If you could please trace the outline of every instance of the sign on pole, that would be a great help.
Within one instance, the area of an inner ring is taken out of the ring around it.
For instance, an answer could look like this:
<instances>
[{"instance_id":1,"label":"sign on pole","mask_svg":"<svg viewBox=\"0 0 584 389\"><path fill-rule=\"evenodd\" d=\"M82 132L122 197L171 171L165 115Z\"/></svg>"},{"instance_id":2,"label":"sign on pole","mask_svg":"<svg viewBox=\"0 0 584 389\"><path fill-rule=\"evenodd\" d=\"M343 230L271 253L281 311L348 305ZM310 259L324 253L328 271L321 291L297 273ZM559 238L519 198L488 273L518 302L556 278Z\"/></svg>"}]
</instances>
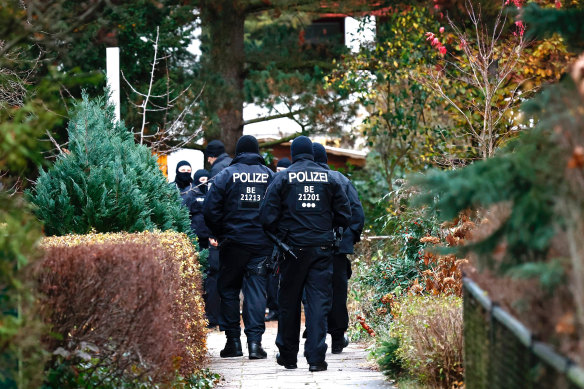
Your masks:
<instances>
[{"instance_id":1,"label":"sign on pole","mask_svg":"<svg viewBox=\"0 0 584 389\"><path fill-rule=\"evenodd\" d=\"M106 60L107 82L110 92L110 100L111 104L115 106L115 116L117 121L120 122L120 80L119 57L119 47L113 47L111 48L106 48Z\"/></svg>"}]
</instances>

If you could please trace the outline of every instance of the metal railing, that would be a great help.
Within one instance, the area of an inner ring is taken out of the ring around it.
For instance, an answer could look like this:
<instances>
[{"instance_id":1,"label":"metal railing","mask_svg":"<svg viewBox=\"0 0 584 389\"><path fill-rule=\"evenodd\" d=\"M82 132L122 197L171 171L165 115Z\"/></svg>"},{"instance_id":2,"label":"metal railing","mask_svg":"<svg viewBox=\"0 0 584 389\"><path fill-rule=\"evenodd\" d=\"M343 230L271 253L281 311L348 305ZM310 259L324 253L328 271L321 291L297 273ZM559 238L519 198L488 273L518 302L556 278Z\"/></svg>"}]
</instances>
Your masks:
<instances>
[{"instance_id":1,"label":"metal railing","mask_svg":"<svg viewBox=\"0 0 584 389\"><path fill-rule=\"evenodd\" d=\"M516 319L489 299L484 291L468 278L464 278L463 306L464 310L464 343L465 383L467 389L500 388L540 388L561 389L584 388L584 370L567 358L556 353L549 345L535 340L533 334Z\"/></svg>"}]
</instances>

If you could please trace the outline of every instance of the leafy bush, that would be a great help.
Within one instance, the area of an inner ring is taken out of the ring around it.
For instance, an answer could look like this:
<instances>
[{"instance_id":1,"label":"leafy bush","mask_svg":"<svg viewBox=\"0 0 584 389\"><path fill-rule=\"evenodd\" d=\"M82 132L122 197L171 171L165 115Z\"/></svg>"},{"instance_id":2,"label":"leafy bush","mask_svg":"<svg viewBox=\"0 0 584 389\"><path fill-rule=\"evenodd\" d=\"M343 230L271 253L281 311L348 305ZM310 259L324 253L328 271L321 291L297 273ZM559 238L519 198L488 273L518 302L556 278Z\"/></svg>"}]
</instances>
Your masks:
<instances>
[{"instance_id":1,"label":"leafy bush","mask_svg":"<svg viewBox=\"0 0 584 389\"><path fill-rule=\"evenodd\" d=\"M209 369L202 369L188 377L178 377L175 382L174 387L183 387L186 389L210 389L214 388L220 379L220 375L216 373L212 373Z\"/></svg>"},{"instance_id":2,"label":"leafy bush","mask_svg":"<svg viewBox=\"0 0 584 389\"><path fill-rule=\"evenodd\" d=\"M375 309L383 307L382 298L389 293L408 290L416 279L421 279L424 271L428 270L430 264L424 262L424 251L426 247L432 246L434 242L425 242L423 238L432 235L439 235L439 229L434 219L423 218L421 212L411 211L407 208L407 204L400 204L399 193L393 191L392 196L398 197L389 209L390 213L379 219L383 226L383 232L389 234L388 239L377 242L369 242L365 239L358 247L358 252L353 262L358 267L353 281L354 287L368 293L373 300L373 305Z\"/></svg>"},{"instance_id":3,"label":"leafy bush","mask_svg":"<svg viewBox=\"0 0 584 389\"><path fill-rule=\"evenodd\" d=\"M394 319L391 327L390 336L397 339L399 343L398 349L387 349L394 355L393 360L400 359L408 373L423 383L435 387L450 388L457 385L461 385L463 380L463 334L462 299L455 296L405 296L400 298L398 304L393 305L392 312Z\"/></svg>"},{"instance_id":4,"label":"leafy bush","mask_svg":"<svg viewBox=\"0 0 584 389\"><path fill-rule=\"evenodd\" d=\"M67 152L60 155L52 168L41 172L34 190L28 193L30 201L36 206L35 214L45 223L45 230L48 235L83 234L94 230L98 232L136 232L155 229L173 230L190 234L190 224L188 212L181 204L178 191L169 186L150 151L147 147L135 144L133 136L121 123L115 121L113 107L107 105L104 97L91 100L85 94L68 126L69 142Z\"/></svg>"},{"instance_id":5,"label":"leafy bush","mask_svg":"<svg viewBox=\"0 0 584 389\"><path fill-rule=\"evenodd\" d=\"M422 280L426 271L434 265L424 261L426 247L433 246L433 242L425 242L421 239L430 235L440 235L440 229L434 218L423 218L423 213L408 206L411 193L403 190L403 185L383 199L385 215L377 219L378 233L387 235L385 239L373 240L365 238L356 246L356 252L352 260L353 264L354 274L350 280L349 307L351 314L351 336L356 339L366 340L373 333L384 333L388 331L391 320L389 301L395 296L408 291Z\"/></svg>"},{"instance_id":6,"label":"leafy bush","mask_svg":"<svg viewBox=\"0 0 584 389\"><path fill-rule=\"evenodd\" d=\"M350 170L346 173L353 183L357 191L364 210L366 224L364 229L374 234L381 234L383 229L383 221L381 217L387 214L388 201L387 195L390 190L387 181L383 175L378 153L372 150L367 156L367 162L365 168L361 170Z\"/></svg>"},{"instance_id":7,"label":"leafy bush","mask_svg":"<svg viewBox=\"0 0 584 389\"><path fill-rule=\"evenodd\" d=\"M219 382L220 376L205 369L199 370L187 377L176 375L172 380L157 384L151 377L144 377L132 379L124 376L120 377L111 374L108 366L102 364L99 358L92 357L87 351L80 351L73 354L67 353L61 350L57 356L52 366L47 373L47 377L42 389L58 388L63 389L84 388L117 389L181 388L188 389L212 389Z\"/></svg>"},{"instance_id":8,"label":"leafy bush","mask_svg":"<svg viewBox=\"0 0 584 389\"><path fill-rule=\"evenodd\" d=\"M51 375L67 371L58 360L65 360L67 365L76 369L76 378L80 373L86 382L156 382L172 380L177 371L186 377L204 366L206 355L206 324L201 289L201 274L196 259L196 251L186 235L170 232L146 232L137 234L93 234L46 238L43 243L45 255L37 270L40 291L44 294L43 313L55 336L47 340L48 348L55 353ZM74 386L65 373L61 378L51 380L59 387L66 386L62 379Z\"/></svg>"}]
</instances>

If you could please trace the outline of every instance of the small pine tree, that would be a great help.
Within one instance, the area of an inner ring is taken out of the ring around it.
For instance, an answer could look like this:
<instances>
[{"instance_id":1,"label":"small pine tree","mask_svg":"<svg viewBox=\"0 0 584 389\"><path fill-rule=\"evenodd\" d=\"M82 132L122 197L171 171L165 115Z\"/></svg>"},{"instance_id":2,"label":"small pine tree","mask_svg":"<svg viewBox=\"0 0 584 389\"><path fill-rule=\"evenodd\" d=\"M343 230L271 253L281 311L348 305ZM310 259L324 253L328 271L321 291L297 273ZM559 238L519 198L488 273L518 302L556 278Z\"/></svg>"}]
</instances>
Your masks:
<instances>
[{"instance_id":1,"label":"small pine tree","mask_svg":"<svg viewBox=\"0 0 584 389\"><path fill-rule=\"evenodd\" d=\"M36 206L35 213L45 225L45 231L47 235L83 234L93 230L100 232L116 232L120 231L135 232L154 229L173 230L190 234L190 226L188 212L181 204L179 193L167 183L149 149L135 143L132 135L123 124L115 121L113 106L107 105L105 97L90 100L85 93L82 100L75 108L75 113L68 126L69 142L69 152L60 156L52 168L46 172L42 169L35 187L28 195L30 201Z\"/></svg>"}]
</instances>

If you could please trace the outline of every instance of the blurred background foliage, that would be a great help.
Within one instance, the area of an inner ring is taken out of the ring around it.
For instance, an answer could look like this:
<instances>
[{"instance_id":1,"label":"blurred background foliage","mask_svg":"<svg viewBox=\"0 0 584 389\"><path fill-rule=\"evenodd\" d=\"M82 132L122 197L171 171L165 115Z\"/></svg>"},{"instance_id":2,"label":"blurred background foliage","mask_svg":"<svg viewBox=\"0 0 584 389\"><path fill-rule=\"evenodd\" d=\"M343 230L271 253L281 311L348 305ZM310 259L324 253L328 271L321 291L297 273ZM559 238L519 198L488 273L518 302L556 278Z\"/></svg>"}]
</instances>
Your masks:
<instances>
[{"instance_id":1,"label":"blurred background foliage","mask_svg":"<svg viewBox=\"0 0 584 389\"><path fill-rule=\"evenodd\" d=\"M533 327L547 339L573 357L580 358L569 339L578 333L577 326L568 333L559 333L553 328L566 328L569 318L582 310L576 303L560 304L556 300L567 293L560 285L580 270L573 257L580 247L565 240L572 229L572 240L582 231L577 222L582 207L574 191L580 187L580 123L578 88L567 74L578 53L582 35L576 37L579 27L575 21L583 11L579 1L562 3L541 1L527 4L521 11L527 42L515 69L501 87L501 102L520 83L520 106L512 109L503 125L513 133L497 146L494 157L476 163L479 145L461 138L462 117L439 96L432 94L423 76L461 54L447 21L447 14L459 28L467 30L471 26L463 2L438 2L432 11L407 7L392 16L393 25L405 26L398 34L413 33L403 40L393 39L384 47L381 42L338 63L327 81L343 89L361 91L360 100L369 110L361 132L374 151L369 154L366 168L352 174L367 215L366 228L379 238L365 239L354 259L354 273L351 283L351 308L359 318L352 317L352 337L372 342L382 369L392 376L401 376L406 384L415 387L436 379L435 385L452 388L460 384L460 365L451 365L452 375L416 371L413 366L423 366L428 355L417 347L418 354L399 351L415 338L423 344L422 334L395 331L401 320L417 323L445 323L445 315L437 317L420 311L406 318L401 317L400 304L416 306L409 296L430 295L434 303L460 313L460 303L446 298L453 290L460 290L462 269L469 261L472 277L493 285L489 292L522 319ZM443 77L435 80L457 101L479 101L481 92L471 88L453 66L448 80ZM448 49L444 58L423 39L426 32L433 32ZM509 7L510 15L499 44L503 45L516 29L514 7ZM543 311L533 308L543 301L562 308L546 319ZM496 15L498 9L485 7L480 10L487 26ZM386 140L393 127L402 142ZM456 346L445 339L440 347L456 351ZM434 120L414 120L421 112ZM392 50L398 41L404 46L403 52ZM496 276L486 269L499 269L504 275ZM400 150L405 146L406 158L400 159ZM535 286L524 284L530 279L536 280ZM436 249L435 245L448 247L446 251ZM503 287L517 281L517 287ZM370 337L371 330L378 335L375 339ZM557 296L550 300L550 290ZM406 81L398 82L400 74Z\"/></svg>"}]
</instances>

